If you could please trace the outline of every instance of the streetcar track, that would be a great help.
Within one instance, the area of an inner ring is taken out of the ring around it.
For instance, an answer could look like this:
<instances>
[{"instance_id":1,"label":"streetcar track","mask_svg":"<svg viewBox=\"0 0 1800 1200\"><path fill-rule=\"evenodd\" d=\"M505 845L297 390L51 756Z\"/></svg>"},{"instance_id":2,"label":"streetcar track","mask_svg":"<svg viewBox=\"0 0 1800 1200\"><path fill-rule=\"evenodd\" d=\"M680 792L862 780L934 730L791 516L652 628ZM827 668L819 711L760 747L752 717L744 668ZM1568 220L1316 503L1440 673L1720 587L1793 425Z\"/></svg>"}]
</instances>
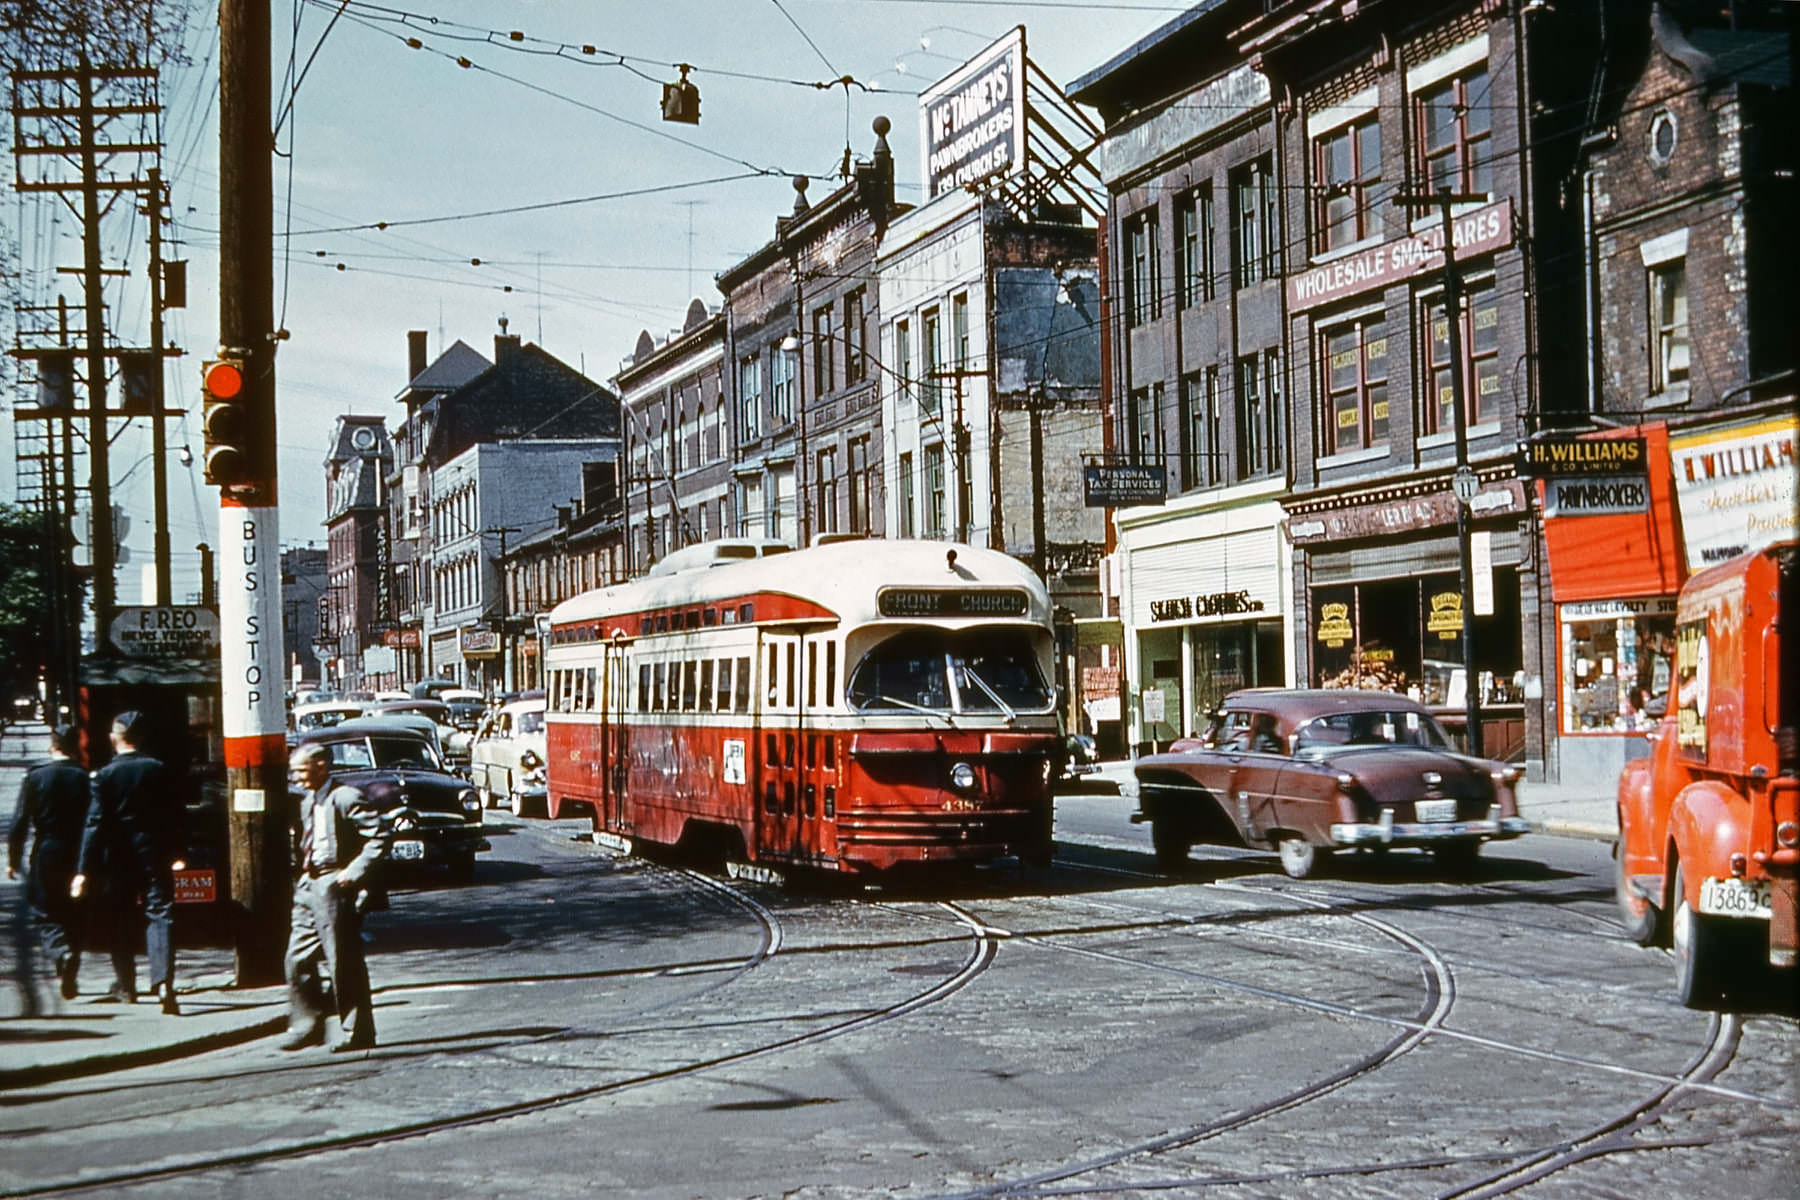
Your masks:
<instances>
[{"instance_id":1,"label":"streetcar track","mask_svg":"<svg viewBox=\"0 0 1800 1200\"><path fill-rule=\"evenodd\" d=\"M1596 1157L1637 1148L1628 1138L1634 1133L1654 1123L1689 1091L1712 1090L1711 1083L1734 1058L1742 1036L1742 1021L1737 1014L1713 1014L1706 1043L1676 1078L1621 1114L1582 1134L1507 1170L1439 1194L1438 1200L1483 1200L1517 1191L1561 1170Z\"/></svg>"},{"instance_id":2,"label":"streetcar track","mask_svg":"<svg viewBox=\"0 0 1800 1200\"><path fill-rule=\"evenodd\" d=\"M968 932L968 952L961 966L951 975L882 1009L861 1012L831 1025L712 1058L449 1116L427 1118L378 1129L316 1138L231 1154L206 1156L167 1165L36 1184L8 1193L17 1197L87 1192L304 1158L344 1150L368 1148L560 1108L631 1089L694 1076L841 1037L897 1019L941 1001L964 989L991 966L1008 931L987 925L954 904L940 903ZM717 880L696 876L770 921L765 927L774 948L780 948L779 925L764 907ZM767 942L756 962L765 961L773 951ZM510 1044L515 1047L544 1039L533 1038Z\"/></svg>"},{"instance_id":3,"label":"streetcar track","mask_svg":"<svg viewBox=\"0 0 1800 1200\"><path fill-rule=\"evenodd\" d=\"M1035 1194L1037 1188L1119 1165L1131 1159L1167 1153L1231 1131L1273 1115L1307 1104L1383 1067L1417 1047L1447 1019L1456 995L1454 976L1435 949L1397 927L1365 914L1338 912L1341 916L1365 925L1412 948L1424 963L1425 994L1415 1019L1380 1048L1313 1082L1217 1119L1019 1180L956 1194L958 1200L974 1200L979 1197ZM1261 987L1205 977L1229 987L1338 1015L1367 1016L1351 1009ZM1113 954L1038 940L1022 932L1015 938L1062 951L1117 961L1134 967L1188 974L1178 969ZM1330 909L1324 902L1292 897L1308 907Z\"/></svg>"}]
</instances>

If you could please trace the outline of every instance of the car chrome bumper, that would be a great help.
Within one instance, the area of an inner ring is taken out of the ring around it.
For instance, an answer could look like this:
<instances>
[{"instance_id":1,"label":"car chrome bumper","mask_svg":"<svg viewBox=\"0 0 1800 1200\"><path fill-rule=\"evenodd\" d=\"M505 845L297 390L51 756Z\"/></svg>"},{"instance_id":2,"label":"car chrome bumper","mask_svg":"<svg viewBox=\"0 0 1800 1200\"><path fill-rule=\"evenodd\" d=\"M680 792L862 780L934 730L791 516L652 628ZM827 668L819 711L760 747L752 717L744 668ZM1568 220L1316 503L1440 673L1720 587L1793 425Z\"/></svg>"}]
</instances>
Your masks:
<instances>
[{"instance_id":1,"label":"car chrome bumper","mask_svg":"<svg viewBox=\"0 0 1800 1200\"><path fill-rule=\"evenodd\" d=\"M1399 823L1390 819L1374 823L1334 824L1330 827L1331 842L1341 846L1426 844L1443 841L1475 839L1511 839L1529 831L1529 822L1519 817L1428 823Z\"/></svg>"}]
</instances>

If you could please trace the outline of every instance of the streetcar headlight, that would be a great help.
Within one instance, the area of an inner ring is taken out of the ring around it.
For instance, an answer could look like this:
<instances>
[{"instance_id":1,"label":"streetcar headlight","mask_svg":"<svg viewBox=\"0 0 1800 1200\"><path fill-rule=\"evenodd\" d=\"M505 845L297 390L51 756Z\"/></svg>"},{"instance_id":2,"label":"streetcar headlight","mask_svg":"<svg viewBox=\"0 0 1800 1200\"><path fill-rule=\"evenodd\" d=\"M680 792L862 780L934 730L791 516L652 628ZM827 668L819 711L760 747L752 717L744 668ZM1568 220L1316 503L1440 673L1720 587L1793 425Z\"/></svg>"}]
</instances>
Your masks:
<instances>
[{"instance_id":1,"label":"streetcar headlight","mask_svg":"<svg viewBox=\"0 0 1800 1200\"><path fill-rule=\"evenodd\" d=\"M529 772L543 765L543 759L533 750L527 749L520 754L519 762L521 767Z\"/></svg>"},{"instance_id":2,"label":"streetcar headlight","mask_svg":"<svg viewBox=\"0 0 1800 1200\"><path fill-rule=\"evenodd\" d=\"M966 762L957 762L950 769L950 780L953 787L960 791L972 791L976 785L976 773L972 765Z\"/></svg>"}]
</instances>

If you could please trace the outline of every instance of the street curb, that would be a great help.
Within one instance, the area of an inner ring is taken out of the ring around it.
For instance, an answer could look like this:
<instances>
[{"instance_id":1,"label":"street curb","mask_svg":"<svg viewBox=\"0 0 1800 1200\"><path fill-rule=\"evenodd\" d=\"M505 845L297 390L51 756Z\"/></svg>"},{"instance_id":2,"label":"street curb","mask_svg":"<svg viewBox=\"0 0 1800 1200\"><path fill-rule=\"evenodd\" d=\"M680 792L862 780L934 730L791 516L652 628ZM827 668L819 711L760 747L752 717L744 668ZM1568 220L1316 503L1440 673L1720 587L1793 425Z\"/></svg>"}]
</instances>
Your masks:
<instances>
[{"instance_id":1,"label":"street curb","mask_svg":"<svg viewBox=\"0 0 1800 1200\"><path fill-rule=\"evenodd\" d=\"M0 1070L0 1091L19 1089L161 1063L238 1045L282 1032L287 1027L287 1016L283 1014L246 1027L229 1030L181 1042L110 1054L100 1054L81 1059L26 1068Z\"/></svg>"},{"instance_id":2,"label":"street curb","mask_svg":"<svg viewBox=\"0 0 1800 1200\"><path fill-rule=\"evenodd\" d=\"M1532 832L1547 835L1611 843L1617 839L1619 831L1613 826L1590 822L1553 818L1545 820L1528 820Z\"/></svg>"}]
</instances>

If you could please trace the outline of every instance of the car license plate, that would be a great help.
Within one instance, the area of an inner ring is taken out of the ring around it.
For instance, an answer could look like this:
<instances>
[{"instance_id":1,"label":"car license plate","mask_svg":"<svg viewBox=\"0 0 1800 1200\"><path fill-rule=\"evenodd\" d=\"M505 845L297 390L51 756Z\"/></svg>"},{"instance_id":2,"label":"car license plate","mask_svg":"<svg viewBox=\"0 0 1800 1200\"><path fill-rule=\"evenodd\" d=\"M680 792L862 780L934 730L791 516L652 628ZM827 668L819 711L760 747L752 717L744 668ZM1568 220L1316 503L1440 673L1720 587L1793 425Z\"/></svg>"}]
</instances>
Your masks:
<instances>
[{"instance_id":1,"label":"car license plate","mask_svg":"<svg viewBox=\"0 0 1800 1200\"><path fill-rule=\"evenodd\" d=\"M1417 819L1423 823L1441 823L1454 821L1456 814L1456 801L1452 799L1416 801L1415 808Z\"/></svg>"},{"instance_id":2,"label":"car license plate","mask_svg":"<svg viewBox=\"0 0 1800 1200\"><path fill-rule=\"evenodd\" d=\"M1768 880L1753 881L1735 878L1720 879L1707 878L1702 880L1700 891L1700 911L1707 914L1750 918L1771 919L1772 882Z\"/></svg>"},{"instance_id":3,"label":"car license plate","mask_svg":"<svg viewBox=\"0 0 1800 1200\"><path fill-rule=\"evenodd\" d=\"M397 859L408 860L416 860L424 858L424 846L422 842L413 840L396 841L392 847L392 856Z\"/></svg>"}]
</instances>

